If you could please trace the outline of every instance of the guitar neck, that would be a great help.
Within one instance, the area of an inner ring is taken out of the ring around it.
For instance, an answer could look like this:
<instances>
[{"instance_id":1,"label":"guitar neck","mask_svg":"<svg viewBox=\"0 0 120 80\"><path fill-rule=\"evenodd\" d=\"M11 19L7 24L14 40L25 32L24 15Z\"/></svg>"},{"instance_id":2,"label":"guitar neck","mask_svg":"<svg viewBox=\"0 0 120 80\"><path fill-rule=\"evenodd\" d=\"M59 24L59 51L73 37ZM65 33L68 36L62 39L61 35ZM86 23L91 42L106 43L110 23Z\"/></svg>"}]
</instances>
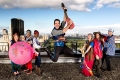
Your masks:
<instances>
[{"instance_id":1,"label":"guitar neck","mask_svg":"<svg viewBox=\"0 0 120 80\"><path fill-rule=\"evenodd\" d=\"M64 14L67 20L68 17L67 12L68 11L64 10Z\"/></svg>"}]
</instances>

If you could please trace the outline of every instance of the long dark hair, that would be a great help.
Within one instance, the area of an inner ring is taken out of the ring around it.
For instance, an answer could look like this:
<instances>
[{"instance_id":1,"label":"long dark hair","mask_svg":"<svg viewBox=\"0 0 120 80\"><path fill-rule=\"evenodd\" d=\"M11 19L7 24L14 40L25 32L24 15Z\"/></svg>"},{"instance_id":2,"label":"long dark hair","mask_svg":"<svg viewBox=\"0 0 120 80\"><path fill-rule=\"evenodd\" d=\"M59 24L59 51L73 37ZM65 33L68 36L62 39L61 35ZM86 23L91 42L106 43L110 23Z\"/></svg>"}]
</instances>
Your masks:
<instances>
[{"instance_id":1,"label":"long dark hair","mask_svg":"<svg viewBox=\"0 0 120 80\"><path fill-rule=\"evenodd\" d=\"M96 34L99 34L99 40L101 40L101 33L99 32L95 32L93 33L94 35L94 39L98 39L96 38Z\"/></svg>"}]
</instances>

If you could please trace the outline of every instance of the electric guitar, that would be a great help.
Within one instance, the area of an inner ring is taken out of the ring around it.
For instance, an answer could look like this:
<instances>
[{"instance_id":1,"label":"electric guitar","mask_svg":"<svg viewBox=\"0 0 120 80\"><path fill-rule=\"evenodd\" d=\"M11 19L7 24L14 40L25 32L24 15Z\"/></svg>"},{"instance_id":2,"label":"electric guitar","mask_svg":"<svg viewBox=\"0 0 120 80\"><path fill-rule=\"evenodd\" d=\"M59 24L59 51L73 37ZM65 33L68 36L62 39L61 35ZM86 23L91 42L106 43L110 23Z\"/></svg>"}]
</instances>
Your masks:
<instances>
[{"instance_id":1,"label":"electric guitar","mask_svg":"<svg viewBox=\"0 0 120 80\"><path fill-rule=\"evenodd\" d=\"M64 11L64 15L66 16L66 20L67 24L71 19L68 17L67 13L67 9L65 9L65 7L64 3L61 3L61 7L62 7ZM73 29L74 27L74 23L71 24L69 29Z\"/></svg>"}]
</instances>

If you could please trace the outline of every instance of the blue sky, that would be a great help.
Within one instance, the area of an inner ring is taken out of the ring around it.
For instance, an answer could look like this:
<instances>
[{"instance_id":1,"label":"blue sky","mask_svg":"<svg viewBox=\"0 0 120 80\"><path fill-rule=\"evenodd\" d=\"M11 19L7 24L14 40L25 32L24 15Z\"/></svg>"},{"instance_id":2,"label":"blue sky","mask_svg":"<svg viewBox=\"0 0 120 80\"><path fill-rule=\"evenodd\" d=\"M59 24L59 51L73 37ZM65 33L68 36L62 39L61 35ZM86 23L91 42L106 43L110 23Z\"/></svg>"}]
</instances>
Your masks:
<instances>
[{"instance_id":1,"label":"blue sky","mask_svg":"<svg viewBox=\"0 0 120 80\"><path fill-rule=\"evenodd\" d=\"M75 28L72 30L70 30L66 33L69 34L79 33L82 34L86 34L90 32L97 31L101 31L105 33L107 33L107 31L109 28L113 28L115 30L115 34L119 34L120 26L120 0L82 0L84 1L78 0L59 0L61 1L56 0L36 0L36 2L31 0L0 0L0 29L6 28L11 24L10 19L13 18L20 18L25 21L24 22L25 30L30 29L33 31L35 29L40 31L40 33L49 34L51 34L50 33L54 26L53 21L57 18L61 20L62 21L64 15L60 5L61 2L63 2L65 3L67 8L68 8L68 16L72 19L75 24Z\"/></svg>"}]
</instances>

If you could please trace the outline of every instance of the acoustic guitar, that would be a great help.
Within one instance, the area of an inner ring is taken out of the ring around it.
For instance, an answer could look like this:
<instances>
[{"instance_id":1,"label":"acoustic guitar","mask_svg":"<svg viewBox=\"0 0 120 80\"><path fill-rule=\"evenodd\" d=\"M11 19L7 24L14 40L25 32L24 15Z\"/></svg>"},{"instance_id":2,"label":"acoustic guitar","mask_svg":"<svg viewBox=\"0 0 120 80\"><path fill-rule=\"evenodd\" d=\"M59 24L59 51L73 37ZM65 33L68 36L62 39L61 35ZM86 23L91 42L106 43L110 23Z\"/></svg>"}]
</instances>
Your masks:
<instances>
[{"instance_id":1,"label":"acoustic guitar","mask_svg":"<svg viewBox=\"0 0 120 80\"><path fill-rule=\"evenodd\" d=\"M68 17L67 13L67 10L64 4L65 3L61 3L61 7L62 7L64 11L64 15L66 16L66 20L67 24L71 19ZM74 23L71 24L69 29L73 29L74 27Z\"/></svg>"}]
</instances>

